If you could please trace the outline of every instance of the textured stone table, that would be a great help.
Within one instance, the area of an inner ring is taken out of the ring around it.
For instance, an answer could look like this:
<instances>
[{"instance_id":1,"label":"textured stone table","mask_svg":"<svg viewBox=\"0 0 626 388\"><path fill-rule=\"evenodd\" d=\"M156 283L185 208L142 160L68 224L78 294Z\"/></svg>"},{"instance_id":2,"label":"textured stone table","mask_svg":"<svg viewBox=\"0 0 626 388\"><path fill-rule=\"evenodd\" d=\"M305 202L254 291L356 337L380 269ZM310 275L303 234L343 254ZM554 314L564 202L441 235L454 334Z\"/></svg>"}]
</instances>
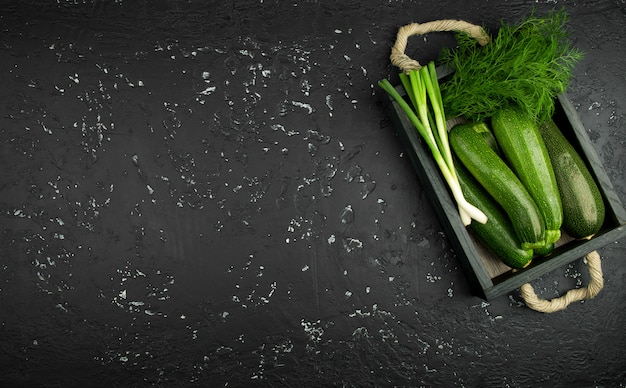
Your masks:
<instances>
[{"instance_id":1,"label":"textured stone table","mask_svg":"<svg viewBox=\"0 0 626 388\"><path fill-rule=\"evenodd\" d=\"M473 296L439 222L382 108L378 79L397 76L387 57L399 25L455 17L495 29L501 19L516 21L535 7L542 13L557 5L555 1L462 2L260 1L31 1L5 1L0 14L0 128L2 172L0 183L0 384L13 387L210 386L400 386L535 387L622 386L626 381L624 240L601 249L606 286L596 298L547 316L528 309L516 293L488 302ZM626 151L625 7L622 0L563 4L570 13L574 44L588 54L578 66L569 93L622 201L626 201ZM534 281L540 296L550 298L587 282L586 266L579 261ZM424 62L436 58L439 48L455 44L449 33L411 39L411 52Z\"/></svg>"}]
</instances>

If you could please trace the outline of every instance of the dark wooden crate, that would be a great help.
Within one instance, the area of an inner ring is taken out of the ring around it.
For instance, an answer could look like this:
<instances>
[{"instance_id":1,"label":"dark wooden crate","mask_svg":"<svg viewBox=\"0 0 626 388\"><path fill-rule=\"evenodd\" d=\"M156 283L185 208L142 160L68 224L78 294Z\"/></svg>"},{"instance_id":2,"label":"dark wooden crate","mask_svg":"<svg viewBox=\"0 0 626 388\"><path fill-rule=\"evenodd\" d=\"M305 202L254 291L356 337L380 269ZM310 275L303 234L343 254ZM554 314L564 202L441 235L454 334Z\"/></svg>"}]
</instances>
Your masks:
<instances>
[{"instance_id":1,"label":"dark wooden crate","mask_svg":"<svg viewBox=\"0 0 626 388\"><path fill-rule=\"evenodd\" d=\"M575 240L564 234L557 244L553 253L545 258L535 258L527 268L520 270L513 270L505 265L479 242L474 237L461 222L456 204L429 149L397 103L390 98L384 100L387 112L399 137L404 144L408 155L451 244L472 288L477 295L488 300L507 294L524 284L578 259L595 250L626 236L626 212L615 191L572 103L564 92L555 101L556 108L553 118L565 136L578 151L596 180L602 193L606 209L605 223L599 232L589 240ZM446 69L438 69L440 76L446 73ZM403 95L403 90L400 85L397 89Z\"/></svg>"}]
</instances>

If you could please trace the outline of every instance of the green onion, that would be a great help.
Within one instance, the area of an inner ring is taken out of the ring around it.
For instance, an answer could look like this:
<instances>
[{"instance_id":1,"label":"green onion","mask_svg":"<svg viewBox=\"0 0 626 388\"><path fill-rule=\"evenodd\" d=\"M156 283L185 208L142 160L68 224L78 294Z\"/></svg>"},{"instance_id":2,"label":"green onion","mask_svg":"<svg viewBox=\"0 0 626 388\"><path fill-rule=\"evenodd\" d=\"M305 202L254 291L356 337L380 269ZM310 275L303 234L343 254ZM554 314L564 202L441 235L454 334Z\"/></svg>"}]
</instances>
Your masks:
<instances>
[{"instance_id":1,"label":"green onion","mask_svg":"<svg viewBox=\"0 0 626 388\"><path fill-rule=\"evenodd\" d=\"M430 62L428 65L416 70L411 70L408 74L400 73L400 80L412 104L413 108L406 101L395 89L388 80L384 79L379 82L379 86L395 100L427 144L442 174L450 189L459 209L459 215L464 225L469 225L472 219L484 224L488 219L482 211L469 203L464 197L455 171L449 144L445 117L440 89L434 62Z\"/></svg>"}]
</instances>

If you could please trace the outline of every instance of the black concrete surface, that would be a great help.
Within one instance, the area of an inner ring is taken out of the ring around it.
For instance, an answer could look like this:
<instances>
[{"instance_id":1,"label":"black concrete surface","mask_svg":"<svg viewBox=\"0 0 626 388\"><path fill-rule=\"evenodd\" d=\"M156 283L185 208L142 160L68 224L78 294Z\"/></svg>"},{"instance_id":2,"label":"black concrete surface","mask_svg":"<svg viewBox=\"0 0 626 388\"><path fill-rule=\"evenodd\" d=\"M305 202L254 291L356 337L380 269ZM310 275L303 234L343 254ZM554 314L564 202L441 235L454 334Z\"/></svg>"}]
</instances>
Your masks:
<instances>
[{"instance_id":1,"label":"black concrete surface","mask_svg":"<svg viewBox=\"0 0 626 388\"><path fill-rule=\"evenodd\" d=\"M406 23L456 18L495 28L501 19L516 21L535 8L540 13L563 5L570 13L574 44L586 52L568 91L621 200L625 202L626 46L623 29L626 5L623 0L578 2L562 1L227 1L28 0L3 2L0 11L0 128L2 173L0 183L0 385L7 387L252 387L390 387L623 387L626 383L625 292L624 240L601 248L606 285L597 297L548 316L526 308L517 292L489 302L473 296L440 224L383 111L377 80L397 77L387 58L398 28ZM587 282L587 272L580 260L532 282L541 297L552 298ZM455 39L447 33L410 40L410 53L425 63Z\"/></svg>"}]
</instances>

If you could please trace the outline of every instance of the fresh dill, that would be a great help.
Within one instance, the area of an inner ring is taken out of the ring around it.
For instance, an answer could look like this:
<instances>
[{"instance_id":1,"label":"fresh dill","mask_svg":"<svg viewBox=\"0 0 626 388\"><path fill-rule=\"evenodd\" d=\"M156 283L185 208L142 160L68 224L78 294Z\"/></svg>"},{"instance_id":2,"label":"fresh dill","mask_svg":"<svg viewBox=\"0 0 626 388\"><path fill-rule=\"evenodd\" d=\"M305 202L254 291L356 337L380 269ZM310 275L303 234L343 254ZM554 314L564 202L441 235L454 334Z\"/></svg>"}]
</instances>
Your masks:
<instances>
[{"instance_id":1,"label":"fresh dill","mask_svg":"<svg viewBox=\"0 0 626 388\"><path fill-rule=\"evenodd\" d=\"M582 59L583 53L571 45L566 27L568 16L564 9L551 11L544 17L537 17L534 12L517 25L506 24L503 20L497 35L486 46L479 46L474 39L463 33L457 34L458 48L443 50L439 60L453 69L454 73L441 85L441 89L445 111L451 117L457 116L476 121L480 121L490 117L497 111L514 102L530 115L540 121L550 118L554 111L554 100L557 95L565 91L569 83L574 65Z\"/></svg>"}]
</instances>

